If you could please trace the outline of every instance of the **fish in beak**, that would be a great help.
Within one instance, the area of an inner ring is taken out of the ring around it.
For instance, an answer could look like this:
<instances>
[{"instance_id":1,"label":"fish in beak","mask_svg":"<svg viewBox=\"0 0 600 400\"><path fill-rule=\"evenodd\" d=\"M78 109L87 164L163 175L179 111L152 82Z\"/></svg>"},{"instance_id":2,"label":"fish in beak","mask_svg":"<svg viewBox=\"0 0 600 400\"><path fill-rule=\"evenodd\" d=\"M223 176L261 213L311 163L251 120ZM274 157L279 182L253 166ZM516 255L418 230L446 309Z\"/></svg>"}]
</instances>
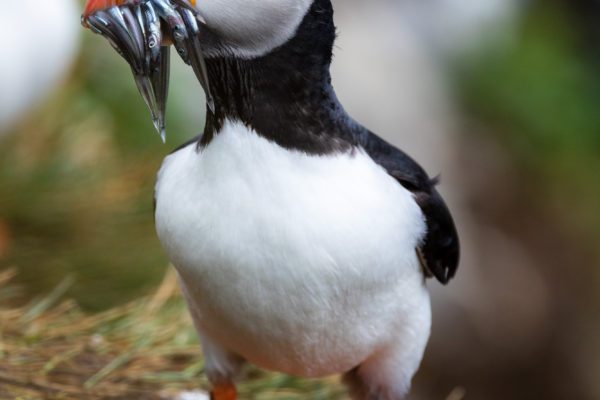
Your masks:
<instances>
[{"instance_id":1,"label":"fish in beak","mask_svg":"<svg viewBox=\"0 0 600 400\"><path fill-rule=\"evenodd\" d=\"M211 95L206 66L200 44L201 27L203 23L194 7L196 1L180 0L88 0L82 18L83 25L106 38L117 52L129 63L139 90L150 110L153 122L163 141L166 141L166 107L168 95L170 68L170 48L168 42L172 41L182 59L192 67L206 94L208 109L214 113L214 102Z\"/></svg>"}]
</instances>

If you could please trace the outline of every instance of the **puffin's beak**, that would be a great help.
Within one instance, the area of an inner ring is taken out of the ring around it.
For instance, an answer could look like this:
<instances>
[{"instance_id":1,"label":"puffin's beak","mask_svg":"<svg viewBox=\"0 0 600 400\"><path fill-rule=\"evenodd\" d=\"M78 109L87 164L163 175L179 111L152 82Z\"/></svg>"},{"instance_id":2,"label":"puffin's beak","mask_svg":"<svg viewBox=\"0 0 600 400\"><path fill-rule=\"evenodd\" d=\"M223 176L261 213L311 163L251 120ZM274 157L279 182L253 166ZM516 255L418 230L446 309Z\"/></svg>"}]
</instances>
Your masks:
<instances>
[{"instance_id":1,"label":"puffin's beak","mask_svg":"<svg viewBox=\"0 0 600 400\"><path fill-rule=\"evenodd\" d=\"M165 118L168 93L170 55L169 48L161 46L162 40L161 22L153 7L146 3L133 6L126 6L124 1L110 0L89 0L84 11L83 20L84 24L94 31L107 38L116 51L129 63L139 90L150 110L154 125L164 142L166 135L166 129Z\"/></svg>"},{"instance_id":2,"label":"puffin's beak","mask_svg":"<svg viewBox=\"0 0 600 400\"><path fill-rule=\"evenodd\" d=\"M173 42L184 61L192 66L205 91L209 108L214 112L214 107L210 93L206 69L199 42L199 28L195 10L187 0L174 0L175 6L168 0L88 0L82 19L83 25L107 38L113 47L130 65L138 88L150 110L155 127L164 141L166 137L166 129L165 118L168 93L170 65L170 51L165 39L168 35ZM168 29L166 35L161 28Z\"/></svg>"},{"instance_id":3,"label":"puffin's beak","mask_svg":"<svg viewBox=\"0 0 600 400\"><path fill-rule=\"evenodd\" d=\"M119 6L132 3L132 0L87 0L82 17L84 20L97 11L106 10L110 8L115 6Z\"/></svg>"}]
</instances>

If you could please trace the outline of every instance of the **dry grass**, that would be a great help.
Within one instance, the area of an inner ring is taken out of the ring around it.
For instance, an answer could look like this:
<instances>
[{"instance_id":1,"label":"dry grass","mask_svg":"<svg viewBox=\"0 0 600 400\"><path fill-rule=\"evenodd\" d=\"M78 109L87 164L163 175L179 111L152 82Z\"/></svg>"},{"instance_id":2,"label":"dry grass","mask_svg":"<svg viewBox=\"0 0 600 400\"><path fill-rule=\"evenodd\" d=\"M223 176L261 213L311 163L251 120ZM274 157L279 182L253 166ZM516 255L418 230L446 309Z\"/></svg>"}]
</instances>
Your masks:
<instances>
[{"instance_id":1,"label":"dry grass","mask_svg":"<svg viewBox=\"0 0 600 400\"><path fill-rule=\"evenodd\" d=\"M71 282L66 280L47 296L23 307L0 307L0 399L79 399L170 399L182 390L207 388L208 384L203 375L204 364L193 328L179 294L174 274L170 272L154 295L96 315L85 314L74 302L60 300ZM244 399L342 399L343 391L337 380L303 380L250 369L240 389L240 397ZM0 272L0 303L12 295L10 280L16 275L14 270Z\"/></svg>"}]
</instances>

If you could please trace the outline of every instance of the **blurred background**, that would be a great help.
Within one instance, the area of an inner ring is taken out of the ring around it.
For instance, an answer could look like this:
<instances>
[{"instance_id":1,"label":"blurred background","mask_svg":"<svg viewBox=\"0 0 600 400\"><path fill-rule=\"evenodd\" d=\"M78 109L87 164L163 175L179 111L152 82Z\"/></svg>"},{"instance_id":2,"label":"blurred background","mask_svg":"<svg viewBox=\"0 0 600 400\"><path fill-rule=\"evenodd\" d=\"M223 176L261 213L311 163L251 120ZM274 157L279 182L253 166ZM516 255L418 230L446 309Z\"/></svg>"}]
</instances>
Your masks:
<instances>
[{"instance_id":1,"label":"blurred background","mask_svg":"<svg viewBox=\"0 0 600 400\"><path fill-rule=\"evenodd\" d=\"M589 0L335 0L339 39L335 50L334 83L344 104L355 118L417 158L431 175L442 174L441 188L453 211L463 240L463 260L457 279L446 288L429 282L434 298L433 336L410 399L468 398L473 399L600 399L600 87L600 2ZM91 312L107 309L155 291L169 265L154 233L152 195L156 173L166 153L202 131L204 99L191 71L174 58L168 117L169 131L167 146L161 144L124 61L100 38L78 27L81 5L77 0L23 1L5 3L0 14L1 53L0 70L0 270L18 268L19 302L26 302L52 290L68 276L75 280L67 294Z\"/></svg>"}]
</instances>

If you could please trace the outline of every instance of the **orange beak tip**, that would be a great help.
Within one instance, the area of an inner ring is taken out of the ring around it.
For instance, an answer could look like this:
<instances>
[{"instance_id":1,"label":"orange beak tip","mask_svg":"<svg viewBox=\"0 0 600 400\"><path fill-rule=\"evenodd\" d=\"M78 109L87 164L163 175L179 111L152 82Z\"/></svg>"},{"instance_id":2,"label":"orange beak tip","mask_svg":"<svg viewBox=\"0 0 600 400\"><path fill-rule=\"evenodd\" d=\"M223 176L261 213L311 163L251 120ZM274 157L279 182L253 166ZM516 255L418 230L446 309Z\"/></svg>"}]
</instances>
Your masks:
<instances>
[{"instance_id":1,"label":"orange beak tip","mask_svg":"<svg viewBox=\"0 0 600 400\"><path fill-rule=\"evenodd\" d=\"M83 14L84 19L88 17L95 12L113 7L114 6L119 6L127 2L127 0L88 0L86 3Z\"/></svg>"}]
</instances>

